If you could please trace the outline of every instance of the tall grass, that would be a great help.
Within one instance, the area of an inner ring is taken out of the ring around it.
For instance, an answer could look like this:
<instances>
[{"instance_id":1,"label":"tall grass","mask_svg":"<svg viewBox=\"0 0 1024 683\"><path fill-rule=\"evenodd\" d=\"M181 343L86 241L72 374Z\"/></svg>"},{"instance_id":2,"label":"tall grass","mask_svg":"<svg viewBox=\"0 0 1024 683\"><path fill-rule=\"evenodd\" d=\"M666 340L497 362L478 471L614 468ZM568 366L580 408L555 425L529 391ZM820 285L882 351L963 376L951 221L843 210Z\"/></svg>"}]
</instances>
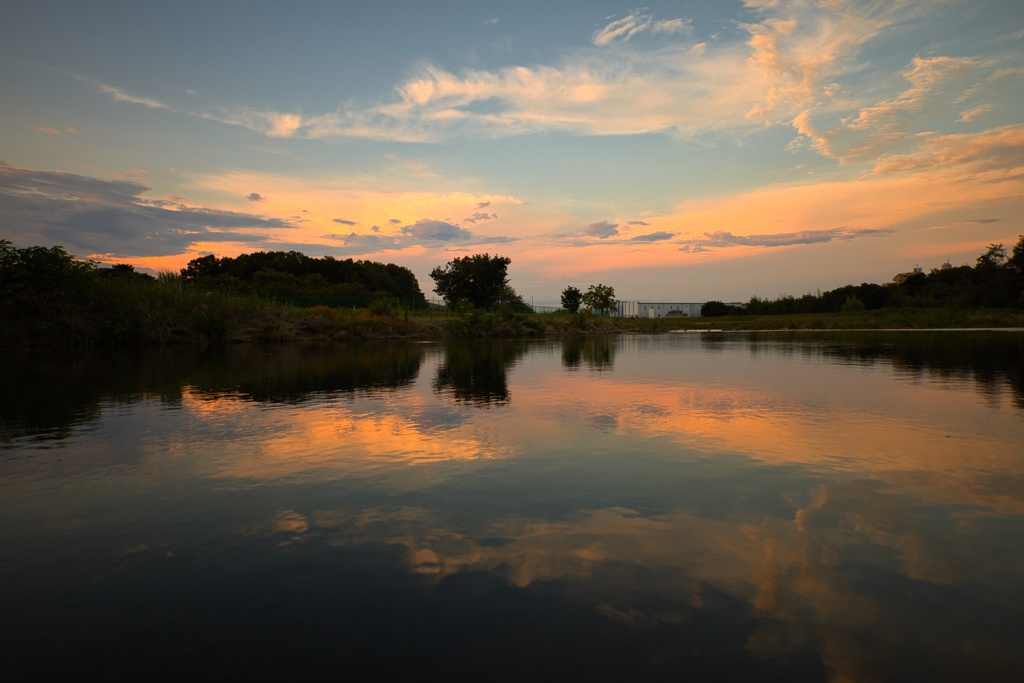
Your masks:
<instances>
[{"instance_id":1,"label":"tall grass","mask_svg":"<svg viewBox=\"0 0 1024 683\"><path fill-rule=\"evenodd\" d=\"M733 316L706 318L663 319L657 322L661 330L678 329L769 330L854 329L905 329L1024 328L1024 311L1015 309L987 309L977 310L926 308L886 308L877 310L841 313L766 315L752 316Z\"/></svg>"},{"instance_id":2,"label":"tall grass","mask_svg":"<svg viewBox=\"0 0 1024 683\"><path fill-rule=\"evenodd\" d=\"M117 278L83 280L74 291L48 292L45 296L13 306L0 306L0 345L46 344L57 345L113 346L213 342L323 341L362 338L519 337L562 336L583 333L658 333L676 329L759 330L1009 327L1024 327L1024 310L973 311L945 309L885 309L834 314L717 317L713 318L628 319L593 316L587 313L535 315L506 310L486 311L466 306L449 313L412 311L382 302L365 309L314 307L305 310L254 297L205 290L186 284L174 273L162 273L157 279Z\"/></svg>"},{"instance_id":3,"label":"tall grass","mask_svg":"<svg viewBox=\"0 0 1024 683\"><path fill-rule=\"evenodd\" d=\"M0 341L8 343L91 345L155 344L180 342L282 340L300 337L303 316L299 311L258 298L203 291L182 285L180 278L165 273L158 280L123 278L91 279L74 292L49 297L39 305L4 311L4 334Z\"/></svg>"}]
</instances>

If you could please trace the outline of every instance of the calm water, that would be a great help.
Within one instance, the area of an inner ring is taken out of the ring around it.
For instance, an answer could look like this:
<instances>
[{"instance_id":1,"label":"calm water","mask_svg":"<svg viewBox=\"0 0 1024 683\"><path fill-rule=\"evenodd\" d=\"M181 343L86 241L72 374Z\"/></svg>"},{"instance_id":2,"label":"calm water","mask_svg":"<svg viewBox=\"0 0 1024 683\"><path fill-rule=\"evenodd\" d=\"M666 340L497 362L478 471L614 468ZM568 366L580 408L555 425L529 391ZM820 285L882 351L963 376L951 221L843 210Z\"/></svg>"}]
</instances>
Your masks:
<instances>
[{"instance_id":1,"label":"calm water","mask_svg":"<svg viewBox=\"0 0 1024 683\"><path fill-rule=\"evenodd\" d=\"M1024 681L1024 335L1013 333L862 333L773 336L675 334L559 341L166 350L133 354L3 352L0 369L0 622L5 678L176 680L243 675L364 680L557 680Z\"/></svg>"}]
</instances>

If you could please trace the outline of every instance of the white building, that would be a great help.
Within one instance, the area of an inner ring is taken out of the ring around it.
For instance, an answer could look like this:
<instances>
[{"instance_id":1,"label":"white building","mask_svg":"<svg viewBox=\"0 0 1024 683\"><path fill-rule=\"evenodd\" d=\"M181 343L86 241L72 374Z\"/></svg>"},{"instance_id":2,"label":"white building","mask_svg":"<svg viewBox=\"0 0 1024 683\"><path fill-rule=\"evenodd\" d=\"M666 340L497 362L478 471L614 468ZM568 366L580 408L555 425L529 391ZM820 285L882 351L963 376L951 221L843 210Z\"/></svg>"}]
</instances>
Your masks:
<instances>
[{"instance_id":1,"label":"white building","mask_svg":"<svg viewBox=\"0 0 1024 683\"><path fill-rule=\"evenodd\" d=\"M616 303L619 317L638 317L655 318L678 317L699 317L702 303L661 303L630 301L620 301Z\"/></svg>"}]
</instances>

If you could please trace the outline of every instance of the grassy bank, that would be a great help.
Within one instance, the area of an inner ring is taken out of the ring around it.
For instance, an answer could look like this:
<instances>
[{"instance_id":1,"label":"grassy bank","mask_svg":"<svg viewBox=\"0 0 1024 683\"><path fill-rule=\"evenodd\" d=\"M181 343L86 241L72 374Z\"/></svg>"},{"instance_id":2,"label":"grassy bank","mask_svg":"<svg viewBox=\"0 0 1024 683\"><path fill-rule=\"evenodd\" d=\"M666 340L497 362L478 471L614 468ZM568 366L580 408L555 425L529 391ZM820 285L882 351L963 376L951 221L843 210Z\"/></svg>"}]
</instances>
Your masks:
<instances>
[{"instance_id":1,"label":"grassy bank","mask_svg":"<svg viewBox=\"0 0 1024 683\"><path fill-rule=\"evenodd\" d=\"M381 300L364 309L318 307L300 308L257 297L207 290L184 283L175 275L165 275L157 280L132 278L98 279L84 274L65 286L30 289L24 288L0 304L0 346L109 346L177 344L182 343L324 341L382 338L438 339L450 336L538 337L563 335L578 332L614 332L620 330L608 319L587 314L558 316L527 315L508 310L489 311L467 308L452 312L403 309Z\"/></svg>"},{"instance_id":2,"label":"grassy bank","mask_svg":"<svg viewBox=\"0 0 1024 683\"><path fill-rule=\"evenodd\" d=\"M0 345L120 346L134 344L155 345L183 343L321 341L376 338L438 339L448 337L546 337L598 333L657 333L684 329L759 330L1024 327L1024 310L885 309L849 314L818 314L655 319L599 317L587 313L534 315L505 310L487 311L465 307L449 312L400 309L380 300L366 309L316 307L302 309L261 298L206 291L183 283L171 274L156 281L139 279L84 280L78 288L33 293L19 301L7 301L0 318Z\"/></svg>"},{"instance_id":3,"label":"grassy bank","mask_svg":"<svg viewBox=\"0 0 1024 683\"><path fill-rule=\"evenodd\" d=\"M887 308L853 313L833 313L718 317L710 318L666 319L653 322L660 323L664 331L675 329L767 330L808 330L871 329L1024 328L1024 310L1010 309L961 310L944 308Z\"/></svg>"}]
</instances>

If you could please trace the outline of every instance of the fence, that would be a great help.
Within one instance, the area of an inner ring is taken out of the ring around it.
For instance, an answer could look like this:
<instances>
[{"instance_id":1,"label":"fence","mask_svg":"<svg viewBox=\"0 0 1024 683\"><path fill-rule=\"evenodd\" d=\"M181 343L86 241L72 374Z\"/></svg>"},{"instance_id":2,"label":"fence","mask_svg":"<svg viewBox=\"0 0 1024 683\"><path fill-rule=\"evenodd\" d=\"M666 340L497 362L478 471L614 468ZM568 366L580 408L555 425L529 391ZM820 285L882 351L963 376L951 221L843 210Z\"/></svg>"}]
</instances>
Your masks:
<instances>
[{"instance_id":1,"label":"fence","mask_svg":"<svg viewBox=\"0 0 1024 683\"><path fill-rule=\"evenodd\" d=\"M378 302L385 302L396 307L417 310L437 309L432 303L419 300L409 300L391 297L276 297L276 301L280 303L301 308L308 308L318 306L323 306L333 308L347 308L360 309L367 308Z\"/></svg>"},{"instance_id":2,"label":"fence","mask_svg":"<svg viewBox=\"0 0 1024 683\"><path fill-rule=\"evenodd\" d=\"M373 303L383 301L397 307L418 310L448 311L448 307L443 300L429 299L425 301L394 298L350 297L277 297L276 300L281 303L301 308L308 308L316 306L324 306L332 308L346 308L361 309L370 307ZM560 307L526 304L526 307L536 314L552 314L566 311Z\"/></svg>"}]
</instances>

